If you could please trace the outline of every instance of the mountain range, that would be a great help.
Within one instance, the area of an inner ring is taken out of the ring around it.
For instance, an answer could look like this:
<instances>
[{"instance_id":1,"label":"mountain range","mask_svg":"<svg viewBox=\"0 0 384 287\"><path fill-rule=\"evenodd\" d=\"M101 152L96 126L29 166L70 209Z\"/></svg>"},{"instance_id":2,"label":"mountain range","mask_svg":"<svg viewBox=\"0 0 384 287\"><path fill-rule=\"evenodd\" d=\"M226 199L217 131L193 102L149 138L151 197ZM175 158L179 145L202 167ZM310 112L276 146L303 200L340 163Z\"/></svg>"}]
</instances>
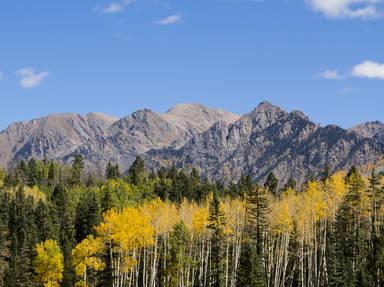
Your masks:
<instances>
[{"instance_id":1,"label":"mountain range","mask_svg":"<svg viewBox=\"0 0 384 287\"><path fill-rule=\"evenodd\" d=\"M343 129L335 125L321 126L312 122L305 114L299 111L288 112L267 102L263 102L250 112L241 116L218 109L209 108L199 104L179 104L163 114L156 113L148 109L139 110L126 117L119 119L99 113L90 113L83 116L73 113L55 114L25 122L14 123L0 133L0 165L11 169L19 160L40 159L56 160L66 163L71 162L74 154L82 154L88 167L101 175L108 161L118 163L123 173L127 170L137 155L142 155L150 169L174 165L178 168L186 168L197 167L205 177L215 180L238 180L242 174L250 175L257 180L264 178L272 170L283 183L290 177L296 178L299 182L311 175L317 176L327 164L332 170L348 168L353 165L361 166L381 160L384 150L384 124L380 122L367 122L349 129Z\"/></svg>"}]
</instances>

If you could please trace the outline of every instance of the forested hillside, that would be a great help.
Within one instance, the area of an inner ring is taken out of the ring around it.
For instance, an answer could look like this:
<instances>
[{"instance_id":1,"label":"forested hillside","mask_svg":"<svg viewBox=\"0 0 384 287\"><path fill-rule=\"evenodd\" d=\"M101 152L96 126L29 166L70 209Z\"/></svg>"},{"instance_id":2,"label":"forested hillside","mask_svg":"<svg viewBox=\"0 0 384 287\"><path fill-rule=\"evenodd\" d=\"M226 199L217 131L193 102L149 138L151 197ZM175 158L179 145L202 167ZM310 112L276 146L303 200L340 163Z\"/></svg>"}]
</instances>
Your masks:
<instances>
[{"instance_id":1,"label":"forested hillside","mask_svg":"<svg viewBox=\"0 0 384 287\"><path fill-rule=\"evenodd\" d=\"M142 159L138 157L125 176L121 175L117 164L109 163L101 179L85 171L82 156L75 156L71 165L62 165L55 162L29 160L28 164L22 160L13 171L0 170L0 286L10 287L101 286L120 287L127 286L170 287L205 286L209 287L260 286L384 286L384 193L382 176L374 171L366 179L355 166L348 171L339 171L331 175L327 167L318 178L309 178L299 187L291 177L282 188L273 172L259 182L253 182L249 176L242 176L238 183L223 184L203 179L196 169L189 171L162 168L156 173L148 172Z\"/></svg>"}]
</instances>

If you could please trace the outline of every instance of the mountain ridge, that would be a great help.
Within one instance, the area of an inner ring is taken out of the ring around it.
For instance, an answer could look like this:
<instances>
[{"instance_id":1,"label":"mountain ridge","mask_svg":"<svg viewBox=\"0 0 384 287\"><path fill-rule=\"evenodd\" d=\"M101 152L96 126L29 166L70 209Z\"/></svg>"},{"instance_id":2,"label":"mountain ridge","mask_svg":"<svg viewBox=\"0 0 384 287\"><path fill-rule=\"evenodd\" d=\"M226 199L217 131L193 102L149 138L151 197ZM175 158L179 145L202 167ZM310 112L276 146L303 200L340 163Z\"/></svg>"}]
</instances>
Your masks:
<instances>
[{"instance_id":1,"label":"mountain ridge","mask_svg":"<svg viewBox=\"0 0 384 287\"><path fill-rule=\"evenodd\" d=\"M109 160L119 163L124 171L128 168L136 156L152 148L160 148L171 145L177 147L196 134L208 128L215 122L219 120L230 121L238 116L234 114L217 109L183 103L184 112L192 114L187 118L194 120L188 122L188 126L174 123L169 119L181 117L170 110L162 115L147 109L138 110L127 116L119 119L100 113L90 113L83 115L73 113L53 114L28 121L13 123L0 133L0 165L11 168L14 162L22 159L27 160L33 157L37 159L49 159L62 161L68 163L77 152L85 157L87 166L101 172Z\"/></svg>"},{"instance_id":2,"label":"mountain ridge","mask_svg":"<svg viewBox=\"0 0 384 287\"><path fill-rule=\"evenodd\" d=\"M349 168L353 165L363 165L381 158L383 151L383 142L376 138L365 137L358 133L343 129L335 125L330 125L323 127L312 122L306 115L299 111L287 112L267 102L262 102L259 106L230 125L216 125L192 139L179 149L152 150L144 155L145 160L149 163L150 167L156 169L162 166L174 165L179 168L197 167L212 180L238 180L242 174L250 175L257 180L264 179L269 172L274 172L283 181L287 181L290 176L303 181L311 175L319 175L326 165L331 165L332 170Z\"/></svg>"},{"instance_id":3,"label":"mountain ridge","mask_svg":"<svg viewBox=\"0 0 384 287\"><path fill-rule=\"evenodd\" d=\"M54 114L24 122L13 123L0 133L0 166L11 167L17 161L32 158L54 160L70 163L75 154L83 155L87 167L102 174L107 162L111 161L119 164L123 172L127 170L137 155L142 155L151 169L174 165L180 168L198 167L203 175L213 180L238 180L242 174L250 174L255 179L260 180L273 170L283 182L292 176L302 181L312 174L316 175L328 164L334 169L366 164L381 159L384 148L384 125L380 122L367 122L346 130L335 125L321 126L313 122L303 112L295 110L288 112L277 106L264 101L248 113L242 116L194 103L176 105L164 113L156 113L149 109L142 109L119 119L100 113L90 113L83 115L74 113Z\"/></svg>"}]
</instances>

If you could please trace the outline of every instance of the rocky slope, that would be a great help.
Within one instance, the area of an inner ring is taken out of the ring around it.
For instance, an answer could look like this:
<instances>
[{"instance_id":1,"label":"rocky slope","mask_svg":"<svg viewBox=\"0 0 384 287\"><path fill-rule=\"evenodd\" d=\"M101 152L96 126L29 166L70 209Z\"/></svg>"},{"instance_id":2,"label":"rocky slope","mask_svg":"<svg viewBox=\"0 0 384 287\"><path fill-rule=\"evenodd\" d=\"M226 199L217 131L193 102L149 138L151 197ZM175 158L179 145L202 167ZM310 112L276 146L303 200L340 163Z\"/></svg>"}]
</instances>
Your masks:
<instances>
[{"instance_id":1,"label":"rocky slope","mask_svg":"<svg viewBox=\"0 0 384 287\"><path fill-rule=\"evenodd\" d=\"M162 117L164 119L176 126L180 127L185 130L191 135L203 132L209 128L215 123L221 120L225 122L231 123L239 119L241 117L239 115L233 114L220 109L210 109L200 104L180 104L175 106L165 113Z\"/></svg>"},{"instance_id":2,"label":"rocky slope","mask_svg":"<svg viewBox=\"0 0 384 287\"><path fill-rule=\"evenodd\" d=\"M180 168L197 167L212 179L218 179L237 180L243 174L249 174L255 179L263 179L271 170L284 182L291 176L302 181L310 175L317 175L327 164L334 169L345 169L353 165L361 165L380 159L384 150L383 142L375 138L363 136L353 131L348 131L335 126L320 127L309 120L303 113L296 111L289 113L264 101L255 110L231 124L220 122L216 123L208 130L191 139L182 147L178 149L168 147L161 150L152 150L145 154L145 158L153 169L174 164Z\"/></svg>"},{"instance_id":3,"label":"rocky slope","mask_svg":"<svg viewBox=\"0 0 384 287\"><path fill-rule=\"evenodd\" d=\"M369 122L358 125L348 130L351 132L354 132L364 137L371 138L376 138L384 141L384 125L382 122L378 121L373 121L375 122Z\"/></svg>"},{"instance_id":4,"label":"rocky slope","mask_svg":"<svg viewBox=\"0 0 384 287\"><path fill-rule=\"evenodd\" d=\"M7 129L0 133L0 166L12 167L15 162L22 159L28 160L32 158L41 159L45 158L59 160L65 162L70 162L75 154L79 153L83 155L87 166L101 173L109 160L119 163L123 171L127 169L137 155L154 148L158 149L170 146L179 147L195 135L208 129L217 121L233 122L238 116L221 110L208 108L198 104L183 104L173 108L164 114L157 114L147 109L141 110L121 119L117 119L103 114L93 113L82 116L75 114L56 114L26 122L12 124Z\"/></svg>"},{"instance_id":5,"label":"rocky slope","mask_svg":"<svg viewBox=\"0 0 384 287\"><path fill-rule=\"evenodd\" d=\"M50 159L59 159L72 152L77 148L89 140L104 132L116 119L102 114L94 113L83 116L77 114L69 113L67 114L55 114L23 123L22 122L11 124L7 129L0 133L0 164L4 166L10 166L15 162L22 159L29 159L32 157L39 159L47 158Z\"/></svg>"}]
</instances>

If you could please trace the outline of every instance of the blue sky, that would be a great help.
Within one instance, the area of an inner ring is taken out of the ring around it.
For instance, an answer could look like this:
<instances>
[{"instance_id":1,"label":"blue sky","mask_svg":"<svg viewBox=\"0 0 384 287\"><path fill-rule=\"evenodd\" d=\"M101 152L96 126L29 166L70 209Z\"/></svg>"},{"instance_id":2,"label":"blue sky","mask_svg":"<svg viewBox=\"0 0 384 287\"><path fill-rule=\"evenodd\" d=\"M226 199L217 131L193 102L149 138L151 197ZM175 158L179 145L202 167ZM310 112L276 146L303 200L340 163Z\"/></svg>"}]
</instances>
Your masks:
<instances>
[{"instance_id":1,"label":"blue sky","mask_svg":"<svg viewBox=\"0 0 384 287\"><path fill-rule=\"evenodd\" d=\"M56 112L84 112L97 111L121 117L143 107L162 112L177 103L196 102L238 113L246 113L262 101L267 100L288 110L301 109L316 122L323 124L335 123L345 127L368 120L384 120L384 5L383 1L363 0L173 0L166 1L158 0L81 0L0 0L0 130L13 121L26 120Z\"/></svg>"}]
</instances>

